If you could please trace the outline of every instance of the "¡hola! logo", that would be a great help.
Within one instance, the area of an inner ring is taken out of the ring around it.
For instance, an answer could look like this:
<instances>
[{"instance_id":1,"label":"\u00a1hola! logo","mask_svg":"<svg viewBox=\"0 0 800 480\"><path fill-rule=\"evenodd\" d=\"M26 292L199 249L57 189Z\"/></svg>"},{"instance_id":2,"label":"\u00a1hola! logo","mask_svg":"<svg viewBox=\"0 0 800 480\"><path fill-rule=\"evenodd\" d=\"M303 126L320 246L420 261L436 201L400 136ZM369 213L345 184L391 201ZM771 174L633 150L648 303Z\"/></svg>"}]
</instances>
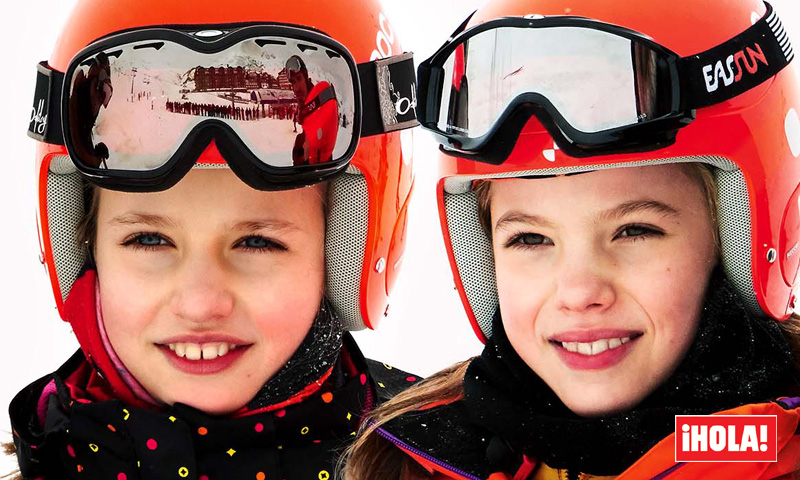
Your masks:
<instances>
[{"instance_id":1,"label":"\u00a1hola! logo","mask_svg":"<svg viewBox=\"0 0 800 480\"><path fill-rule=\"evenodd\" d=\"M675 462L777 462L777 416L773 415L675 415Z\"/></svg>"}]
</instances>

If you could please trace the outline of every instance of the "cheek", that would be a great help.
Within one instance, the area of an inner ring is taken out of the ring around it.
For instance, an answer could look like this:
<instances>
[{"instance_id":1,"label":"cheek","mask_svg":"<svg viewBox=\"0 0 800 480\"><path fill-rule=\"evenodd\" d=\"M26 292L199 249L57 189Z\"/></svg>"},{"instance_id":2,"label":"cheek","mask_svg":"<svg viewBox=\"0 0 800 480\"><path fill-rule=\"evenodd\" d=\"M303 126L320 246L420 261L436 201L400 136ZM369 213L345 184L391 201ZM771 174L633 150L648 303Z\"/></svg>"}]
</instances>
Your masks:
<instances>
[{"instance_id":1,"label":"cheek","mask_svg":"<svg viewBox=\"0 0 800 480\"><path fill-rule=\"evenodd\" d=\"M513 255L506 251L495 251L495 262L498 297L503 324L510 339L518 341L512 343L516 349L523 357L527 357L526 351L534 348L535 343L530 341L535 338L537 328L541 326L536 320L545 301L548 290L542 275L535 273L540 271L541 266L531 264L531 259L522 260L518 255Z\"/></svg>"},{"instance_id":2,"label":"cheek","mask_svg":"<svg viewBox=\"0 0 800 480\"><path fill-rule=\"evenodd\" d=\"M297 256L283 264L281 268L273 269L270 275L261 277L258 281L249 281L247 286L243 286L241 299L256 322L263 337L293 338L301 334L305 335L317 313L323 296L324 286L324 258L321 253L322 246L313 250L307 250L308 254Z\"/></svg>"}]
</instances>

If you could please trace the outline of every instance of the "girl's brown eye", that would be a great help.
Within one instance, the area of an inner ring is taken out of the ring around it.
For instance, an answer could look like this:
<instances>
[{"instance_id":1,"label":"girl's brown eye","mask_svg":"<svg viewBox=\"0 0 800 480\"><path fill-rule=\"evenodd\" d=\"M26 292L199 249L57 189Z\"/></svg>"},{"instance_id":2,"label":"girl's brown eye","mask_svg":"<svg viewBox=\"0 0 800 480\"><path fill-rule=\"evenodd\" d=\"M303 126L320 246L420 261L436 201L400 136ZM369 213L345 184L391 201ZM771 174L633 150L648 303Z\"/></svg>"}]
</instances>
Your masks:
<instances>
[{"instance_id":1,"label":"girl's brown eye","mask_svg":"<svg viewBox=\"0 0 800 480\"><path fill-rule=\"evenodd\" d=\"M621 228L615 237L616 238L627 238L631 239L642 238L646 238L652 236L663 236L665 233L653 227L633 224L634 225L627 225Z\"/></svg>"},{"instance_id":2,"label":"girl's brown eye","mask_svg":"<svg viewBox=\"0 0 800 480\"><path fill-rule=\"evenodd\" d=\"M510 247L525 248L530 247L534 248L540 246L553 244L552 240L545 236L540 234L527 232L525 233L521 233L514 236L506 243L506 247Z\"/></svg>"}]
</instances>

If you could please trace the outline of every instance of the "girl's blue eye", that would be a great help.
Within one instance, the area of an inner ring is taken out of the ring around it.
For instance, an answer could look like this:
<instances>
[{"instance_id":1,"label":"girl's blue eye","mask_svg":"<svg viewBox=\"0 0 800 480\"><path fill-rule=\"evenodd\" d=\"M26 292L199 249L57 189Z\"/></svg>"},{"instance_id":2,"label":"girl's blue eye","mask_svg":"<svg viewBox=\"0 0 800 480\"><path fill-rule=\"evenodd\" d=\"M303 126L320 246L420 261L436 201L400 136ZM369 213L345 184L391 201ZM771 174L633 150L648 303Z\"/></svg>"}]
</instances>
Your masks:
<instances>
[{"instance_id":1,"label":"girl's blue eye","mask_svg":"<svg viewBox=\"0 0 800 480\"><path fill-rule=\"evenodd\" d=\"M288 250L285 246L277 242L261 236L249 236L240 241L238 245L245 250L262 251L284 251Z\"/></svg>"},{"instance_id":2,"label":"girl's blue eye","mask_svg":"<svg viewBox=\"0 0 800 480\"><path fill-rule=\"evenodd\" d=\"M163 238L156 234L143 234L138 236L134 239L137 244L143 246L147 246L149 247L162 245L164 243Z\"/></svg>"},{"instance_id":3,"label":"girl's blue eye","mask_svg":"<svg viewBox=\"0 0 800 480\"><path fill-rule=\"evenodd\" d=\"M131 236L121 244L124 246L136 249L156 249L161 247L170 245L170 243L162 236L156 233L138 233Z\"/></svg>"}]
</instances>

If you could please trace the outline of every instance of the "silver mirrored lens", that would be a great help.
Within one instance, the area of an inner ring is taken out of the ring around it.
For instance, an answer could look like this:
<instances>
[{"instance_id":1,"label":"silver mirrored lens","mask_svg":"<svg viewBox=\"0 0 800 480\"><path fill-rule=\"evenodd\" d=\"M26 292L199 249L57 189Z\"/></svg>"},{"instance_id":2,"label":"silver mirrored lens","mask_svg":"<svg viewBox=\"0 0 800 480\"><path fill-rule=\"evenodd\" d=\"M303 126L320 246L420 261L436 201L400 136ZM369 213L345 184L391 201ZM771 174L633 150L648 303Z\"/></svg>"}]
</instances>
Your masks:
<instances>
[{"instance_id":1,"label":"silver mirrored lens","mask_svg":"<svg viewBox=\"0 0 800 480\"><path fill-rule=\"evenodd\" d=\"M353 139L353 121L355 114L354 82L348 63L343 56L323 46L300 40L278 37L259 37L242 41L221 52L210 54L199 53L176 43L165 41L143 41L109 49L83 61L70 77L69 119L71 140L78 159L88 167L124 170L152 170L164 165L178 149L190 131L200 123L213 118L228 124L249 149L266 165L281 167L336 161L346 153ZM296 69L286 68L289 58Z\"/></svg>"},{"instance_id":2,"label":"silver mirrored lens","mask_svg":"<svg viewBox=\"0 0 800 480\"><path fill-rule=\"evenodd\" d=\"M541 95L549 101L572 127L587 134L649 120L656 116L657 100L657 54L649 48L608 32L586 28L573 27L525 28L501 27L478 33L456 48L444 64L444 84L440 101L438 128L444 132L475 138L485 135L513 101L522 94L533 93Z\"/></svg>"}]
</instances>

